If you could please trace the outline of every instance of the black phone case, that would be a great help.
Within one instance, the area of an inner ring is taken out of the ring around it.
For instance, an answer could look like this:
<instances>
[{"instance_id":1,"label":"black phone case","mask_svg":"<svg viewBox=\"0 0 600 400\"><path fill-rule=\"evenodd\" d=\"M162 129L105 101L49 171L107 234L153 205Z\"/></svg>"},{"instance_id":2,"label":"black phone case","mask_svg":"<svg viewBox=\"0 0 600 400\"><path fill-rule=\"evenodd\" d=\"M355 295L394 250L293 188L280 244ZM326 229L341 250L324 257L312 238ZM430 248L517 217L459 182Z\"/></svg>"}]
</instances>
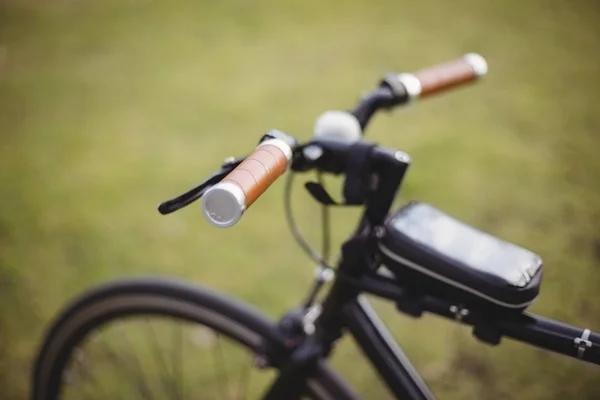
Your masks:
<instances>
[{"instance_id":1,"label":"black phone case","mask_svg":"<svg viewBox=\"0 0 600 400\"><path fill-rule=\"evenodd\" d=\"M539 292L542 274L542 260L538 255L520 247L480 231L462 222L457 220L425 203L411 202L397 211L386 222L384 235L380 238L378 246L383 262L401 284L412 288L421 293L435 296L465 305L498 307L507 310L522 311L534 301ZM452 243L445 247L435 238L440 236L436 229L442 225L449 234L443 238L445 242L455 242L461 245L452 247ZM474 256L478 256L478 262L472 261ZM487 266L494 265L495 271Z\"/></svg>"}]
</instances>

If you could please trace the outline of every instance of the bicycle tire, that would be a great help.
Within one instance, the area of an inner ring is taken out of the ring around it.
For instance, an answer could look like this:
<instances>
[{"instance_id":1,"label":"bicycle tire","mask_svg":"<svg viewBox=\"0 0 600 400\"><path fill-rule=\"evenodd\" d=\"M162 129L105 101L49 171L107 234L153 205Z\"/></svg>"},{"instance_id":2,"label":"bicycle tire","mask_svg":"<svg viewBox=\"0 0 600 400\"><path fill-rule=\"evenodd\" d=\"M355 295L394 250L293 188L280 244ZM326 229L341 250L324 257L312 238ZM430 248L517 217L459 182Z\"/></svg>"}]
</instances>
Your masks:
<instances>
[{"instance_id":1,"label":"bicycle tire","mask_svg":"<svg viewBox=\"0 0 600 400\"><path fill-rule=\"evenodd\" d=\"M34 364L31 396L32 400L59 400L61 391L63 371L76 348L97 328L110 322L127 316L155 314L198 323L216 330L251 350L256 350L262 340L274 342L278 340L273 321L257 310L245 304L216 291L203 287L172 279L151 277L147 278L122 279L100 285L87 291L73 301L59 314L46 333ZM320 400L339 399L357 400L358 397L340 376L324 360L319 362L316 375L307 381L308 396Z\"/></svg>"}]
</instances>

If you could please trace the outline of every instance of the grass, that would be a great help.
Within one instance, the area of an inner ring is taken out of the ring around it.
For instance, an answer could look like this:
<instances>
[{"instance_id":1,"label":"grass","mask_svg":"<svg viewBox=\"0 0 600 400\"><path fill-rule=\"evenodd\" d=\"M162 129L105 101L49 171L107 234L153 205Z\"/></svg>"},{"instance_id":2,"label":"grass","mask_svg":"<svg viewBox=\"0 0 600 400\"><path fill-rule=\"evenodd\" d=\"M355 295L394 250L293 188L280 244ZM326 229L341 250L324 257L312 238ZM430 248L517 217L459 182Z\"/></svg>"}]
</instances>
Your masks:
<instances>
[{"instance_id":1,"label":"grass","mask_svg":"<svg viewBox=\"0 0 600 400\"><path fill-rule=\"evenodd\" d=\"M325 109L344 109L389 70L412 70L471 51L483 53L490 65L490 75L480 84L377 118L369 130L371 140L410 152L414 162L399 201L417 199L429 202L456 216L543 255L547 267L541 296L531 310L600 331L600 309L595 299L600 278L598 222L600 218L598 131L600 127L597 41L599 8L593 2L439 1L301 1L251 3L242 0L213 2L131 0L94 2L67 0L48 2L3 0L0 4L0 252L0 382L6 399L24 399L31 359L48 321L68 299L97 282L137 274L167 274L213 287L250 302L276 317L300 298L311 278L312 266L289 237L282 215L282 182L278 182L232 230L216 230L206 225L196 205L166 218L156 212L155 204L197 183L226 156L245 154L265 130L276 127L304 139L310 137L314 119ZM592 367L508 341L493 349L473 341L468 330L429 317L416 322L397 314L390 305L375 305L440 398L597 398L600 394ZM334 362L368 398L382 398L382 391L350 343L343 343ZM313 206L299 190L295 207L312 238L318 238ZM336 211L336 243L349 231L355 210Z\"/></svg>"}]
</instances>

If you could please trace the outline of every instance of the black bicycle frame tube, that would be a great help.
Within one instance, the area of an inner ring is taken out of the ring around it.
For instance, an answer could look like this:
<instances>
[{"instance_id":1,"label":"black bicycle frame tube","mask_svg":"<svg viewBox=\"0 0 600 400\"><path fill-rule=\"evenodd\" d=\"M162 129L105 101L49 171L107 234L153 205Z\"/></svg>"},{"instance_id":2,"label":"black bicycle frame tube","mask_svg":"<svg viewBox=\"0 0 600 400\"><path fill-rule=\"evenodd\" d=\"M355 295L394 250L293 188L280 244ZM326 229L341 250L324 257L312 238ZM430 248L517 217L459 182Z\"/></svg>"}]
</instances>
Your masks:
<instances>
[{"instance_id":1,"label":"black bicycle frame tube","mask_svg":"<svg viewBox=\"0 0 600 400\"><path fill-rule=\"evenodd\" d=\"M500 337L505 336L541 348L594 364L600 365L600 334L564 323L528 313L498 313L480 312L474 308L467 315L457 319L456 313L452 311L457 305L445 300L428 296L419 299L418 307L423 311L432 313L466 325L488 327L495 331ZM404 290L394 278L387 276L382 273L364 275L357 279L350 277L344 277L348 284L361 292L368 293L397 302L401 301L405 296ZM488 314L496 315L491 319Z\"/></svg>"},{"instance_id":2,"label":"black bicycle frame tube","mask_svg":"<svg viewBox=\"0 0 600 400\"><path fill-rule=\"evenodd\" d=\"M527 344L594 364L600 365L600 334L593 332L589 329L584 329L543 317L527 313L513 316L499 317L491 321L492 326L500 336L505 336ZM431 300L426 306L428 310L438 315L454 319L454 315L449 311L449 307L441 302ZM478 327L478 321L476 316L472 318L467 317L460 322Z\"/></svg>"},{"instance_id":3,"label":"black bicycle frame tube","mask_svg":"<svg viewBox=\"0 0 600 400\"><path fill-rule=\"evenodd\" d=\"M354 338L359 347L386 383L387 387L398 399L427 400L436 398L424 382L407 357L365 298L360 296L344 306L344 324Z\"/></svg>"}]
</instances>

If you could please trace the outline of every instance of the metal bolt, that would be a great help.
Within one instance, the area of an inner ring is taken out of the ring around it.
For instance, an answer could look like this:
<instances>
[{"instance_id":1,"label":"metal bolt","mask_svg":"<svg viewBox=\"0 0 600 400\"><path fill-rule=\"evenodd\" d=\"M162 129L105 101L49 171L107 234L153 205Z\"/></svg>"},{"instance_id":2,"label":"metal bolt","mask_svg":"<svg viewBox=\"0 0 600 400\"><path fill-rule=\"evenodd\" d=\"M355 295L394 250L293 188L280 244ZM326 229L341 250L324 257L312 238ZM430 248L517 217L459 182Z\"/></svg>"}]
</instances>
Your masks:
<instances>
[{"instance_id":1,"label":"metal bolt","mask_svg":"<svg viewBox=\"0 0 600 400\"><path fill-rule=\"evenodd\" d=\"M407 153L400 151L396 151L395 154L395 158L399 161L406 163L408 163L412 160L410 160L410 156Z\"/></svg>"},{"instance_id":2,"label":"metal bolt","mask_svg":"<svg viewBox=\"0 0 600 400\"><path fill-rule=\"evenodd\" d=\"M322 148L318 146L314 145L306 146L303 150L303 154L305 158L311 161L315 161L319 159L322 156L323 152Z\"/></svg>"},{"instance_id":3,"label":"metal bolt","mask_svg":"<svg viewBox=\"0 0 600 400\"><path fill-rule=\"evenodd\" d=\"M469 314L469 310L461 306L457 306L453 305L450 308L450 313L451 311L454 315L456 320L458 321L462 321L465 316L466 318Z\"/></svg>"},{"instance_id":4,"label":"metal bolt","mask_svg":"<svg viewBox=\"0 0 600 400\"><path fill-rule=\"evenodd\" d=\"M381 226L376 226L374 229L375 236L380 239L384 237L385 235L385 228Z\"/></svg>"},{"instance_id":5,"label":"metal bolt","mask_svg":"<svg viewBox=\"0 0 600 400\"><path fill-rule=\"evenodd\" d=\"M324 282L328 282L332 280L335 274L334 270L330 268L320 266L315 269L315 273L314 276L317 281Z\"/></svg>"},{"instance_id":6,"label":"metal bolt","mask_svg":"<svg viewBox=\"0 0 600 400\"><path fill-rule=\"evenodd\" d=\"M589 329L585 329L580 337L574 339L574 343L577 350L577 354L579 358L583 358L585 352L587 348L591 348L592 346L592 342L588 340L591 332Z\"/></svg>"}]
</instances>

